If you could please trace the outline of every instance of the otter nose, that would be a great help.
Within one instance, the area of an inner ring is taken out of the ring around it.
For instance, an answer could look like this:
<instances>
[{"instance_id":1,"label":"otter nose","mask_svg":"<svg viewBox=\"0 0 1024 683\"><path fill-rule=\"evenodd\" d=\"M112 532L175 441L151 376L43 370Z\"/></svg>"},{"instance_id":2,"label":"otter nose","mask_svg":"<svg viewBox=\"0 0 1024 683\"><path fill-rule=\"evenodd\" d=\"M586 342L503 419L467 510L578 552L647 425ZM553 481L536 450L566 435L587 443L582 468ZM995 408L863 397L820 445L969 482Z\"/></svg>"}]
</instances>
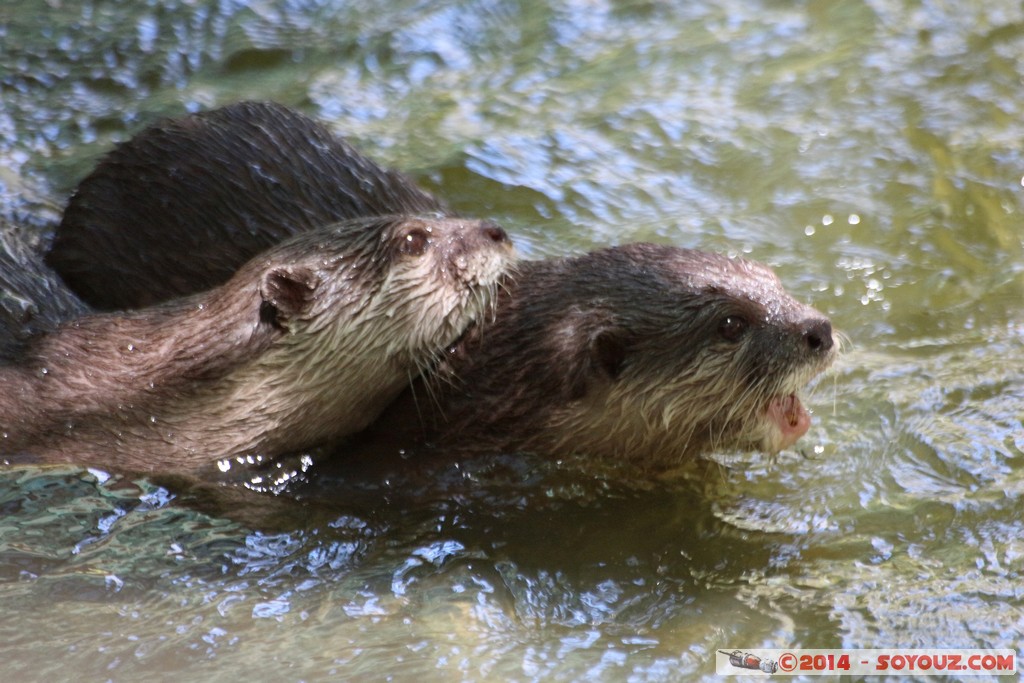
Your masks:
<instances>
[{"instance_id":1,"label":"otter nose","mask_svg":"<svg viewBox=\"0 0 1024 683\"><path fill-rule=\"evenodd\" d=\"M810 351L816 353L823 353L829 351L833 345L833 336L831 323L828 319L822 318L820 319L812 319L805 322L803 336L805 343Z\"/></svg>"},{"instance_id":2,"label":"otter nose","mask_svg":"<svg viewBox=\"0 0 1024 683\"><path fill-rule=\"evenodd\" d=\"M502 243L509 242L508 236L504 229L494 223L489 221L486 221L481 224L481 232L485 238L496 243Z\"/></svg>"}]
</instances>

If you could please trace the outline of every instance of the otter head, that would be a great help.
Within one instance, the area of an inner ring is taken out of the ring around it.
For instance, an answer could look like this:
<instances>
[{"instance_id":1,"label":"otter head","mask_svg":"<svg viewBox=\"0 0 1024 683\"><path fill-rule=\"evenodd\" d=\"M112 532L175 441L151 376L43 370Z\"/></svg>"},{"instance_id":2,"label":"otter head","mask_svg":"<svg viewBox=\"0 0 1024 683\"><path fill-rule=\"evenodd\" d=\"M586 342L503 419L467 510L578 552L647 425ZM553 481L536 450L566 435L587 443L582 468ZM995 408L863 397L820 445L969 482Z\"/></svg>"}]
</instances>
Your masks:
<instances>
[{"instance_id":1,"label":"otter head","mask_svg":"<svg viewBox=\"0 0 1024 683\"><path fill-rule=\"evenodd\" d=\"M364 315L374 333L372 338L390 357L410 358L421 365L432 363L437 355L493 308L495 291L501 275L507 271L514 261L511 244L504 230L491 221L454 218L422 219L406 219L384 235L381 242L384 258L393 261L374 297L368 301Z\"/></svg>"},{"instance_id":2,"label":"otter head","mask_svg":"<svg viewBox=\"0 0 1024 683\"><path fill-rule=\"evenodd\" d=\"M532 446L542 450L602 455L653 466L670 465L687 456L720 449L756 449L774 453L793 444L809 427L810 419L797 394L808 381L831 364L836 353L829 319L791 298L769 267L743 259L652 244L633 244L599 251L553 265L536 265L520 274L521 287L531 290L509 304L521 333L520 357L544 362L524 361L518 386L533 384L541 387L532 405L537 423Z\"/></svg>"},{"instance_id":3,"label":"otter head","mask_svg":"<svg viewBox=\"0 0 1024 683\"><path fill-rule=\"evenodd\" d=\"M362 429L417 375L432 364L434 358L487 312L500 277L513 261L512 245L503 230L491 222L451 218L385 217L353 221L295 236L252 262L231 281L251 284L255 267L262 328L273 333L269 349L247 368L240 386L259 395L257 401L269 412L286 413L304 405L308 414L299 420L313 430L309 442Z\"/></svg>"},{"instance_id":4,"label":"otter head","mask_svg":"<svg viewBox=\"0 0 1024 683\"><path fill-rule=\"evenodd\" d=\"M387 217L345 222L337 226L300 235L272 250L260 263L259 292L262 302L261 319L293 336L312 336L333 328L353 338L366 335L356 347L344 349L353 356L365 348L403 361L423 356L424 346L434 353L453 341L488 308L500 275L514 262L511 244L503 229L488 221L447 218Z\"/></svg>"}]
</instances>

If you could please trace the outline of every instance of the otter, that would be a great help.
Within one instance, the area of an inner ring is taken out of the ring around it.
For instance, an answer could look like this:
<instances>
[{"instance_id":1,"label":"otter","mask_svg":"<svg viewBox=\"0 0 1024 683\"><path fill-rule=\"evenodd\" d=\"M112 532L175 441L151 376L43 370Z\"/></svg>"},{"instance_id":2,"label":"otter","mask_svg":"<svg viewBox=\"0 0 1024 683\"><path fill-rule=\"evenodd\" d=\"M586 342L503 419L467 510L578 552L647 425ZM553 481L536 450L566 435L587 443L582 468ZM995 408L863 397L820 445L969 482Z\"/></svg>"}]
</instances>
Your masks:
<instances>
[{"instance_id":1,"label":"otter","mask_svg":"<svg viewBox=\"0 0 1024 683\"><path fill-rule=\"evenodd\" d=\"M326 443L365 428L448 345L486 312L499 276L512 262L511 246L505 232L493 223L450 218L374 217L311 230L288 239L242 266L226 283L209 291L131 312L99 313L69 320L31 340L19 359L0 368L0 453L9 459L84 464L122 472L203 472L222 459L266 458Z\"/></svg>"},{"instance_id":2,"label":"otter","mask_svg":"<svg viewBox=\"0 0 1024 683\"><path fill-rule=\"evenodd\" d=\"M603 249L576 257L521 262L500 289L493 323L476 326L450 350L442 367L389 408L363 437L362 450L395 444L395 425L414 425L396 441L403 447L423 443L443 452L528 452L559 457L575 454L631 463L637 471L659 471L676 466L688 458L713 451L756 450L772 454L792 446L809 429L811 418L798 395L805 385L833 362L838 350L829 318L790 297L772 270L754 261L664 245L637 243Z\"/></svg>"},{"instance_id":3,"label":"otter","mask_svg":"<svg viewBox=\"0 0 1024 683\"><path fill-rule=\"evenodd\" d=\"M244 102L152 125L109 152L73 192L45 260L88 305L105 310L136 308L207 290L228 280L243 263L289 236L347 219L387 215L454 216L444 204L397 171L382 168L317 122L278 103Z\"/></svg>"},{"instance_id":4,"label":"otter","mask_svg":"<svg viewBox=\"0 0 1024 683\"><path fill-rule=\"evenodd\" d=\"M88 307L62 283L55 273L44 265L38 255L20 236L17 227L0 217L0 361L17 357L32 337L53 330L60 322L83 315L88 311Z\"/></svg>"}]
</instances>

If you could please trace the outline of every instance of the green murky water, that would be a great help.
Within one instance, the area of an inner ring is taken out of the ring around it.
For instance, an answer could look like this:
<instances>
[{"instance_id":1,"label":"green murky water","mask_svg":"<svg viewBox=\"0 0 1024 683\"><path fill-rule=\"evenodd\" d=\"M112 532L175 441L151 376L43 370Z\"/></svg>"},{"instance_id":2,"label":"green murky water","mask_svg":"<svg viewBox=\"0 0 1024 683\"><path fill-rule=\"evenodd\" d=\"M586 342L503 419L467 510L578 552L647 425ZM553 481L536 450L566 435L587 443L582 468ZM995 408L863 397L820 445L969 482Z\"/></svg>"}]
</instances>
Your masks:
<instances>
[{"instance_id":1,"label":"green murky water","mask_svg":"<svg viewBox=\"0 0 1024 683\"><path fill-rule=\"evenodd\" d=\"M75 469L0 471L0 672L5 680L671 680L712 675L715 649L753 647L1019 647L1024 640L1024 209L1024 9L1013 1L917 2L912 0L655 2L332 2L325 0L91 2L6 0L0 10L0 214L39 234L98 155L154 118L253 97L283 101L327 120L382 162L408 169L463 211L499 218L530 255L558 254L610 243L651 240L748 254L773 265L794 294L826 311L853 341L850 352L813 395L816 423L797 452L767 464L761 456L727 457L669 482L634 482L620 473L583 476L571 466L500 457L445 467L427 477L352 473L300 507L281 501L281 530L253 533L244 524L183 505L153 483L111 479Z\"/></svg>"}]
</instances>

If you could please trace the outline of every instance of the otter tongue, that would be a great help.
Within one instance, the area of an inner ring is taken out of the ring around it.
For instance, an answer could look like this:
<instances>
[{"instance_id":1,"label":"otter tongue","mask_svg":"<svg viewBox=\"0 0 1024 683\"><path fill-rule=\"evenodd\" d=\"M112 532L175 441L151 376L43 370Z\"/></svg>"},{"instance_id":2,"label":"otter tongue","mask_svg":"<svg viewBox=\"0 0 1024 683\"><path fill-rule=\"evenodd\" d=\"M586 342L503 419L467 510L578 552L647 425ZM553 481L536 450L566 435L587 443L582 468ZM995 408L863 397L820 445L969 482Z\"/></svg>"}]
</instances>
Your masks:
<instances>
[{"instance_id":1,"label":"otter tongue","mask_svg":"<svg viewBox=\"0 0 1024 683\"><path fill-rule=\"evenodd\" d=\"M810 415L795 394L773 398L768 407L768 417L779 426L783 441L778 445L780 450L790 447L809 430L811 419Z\"/></svg>"}]
</instances>

